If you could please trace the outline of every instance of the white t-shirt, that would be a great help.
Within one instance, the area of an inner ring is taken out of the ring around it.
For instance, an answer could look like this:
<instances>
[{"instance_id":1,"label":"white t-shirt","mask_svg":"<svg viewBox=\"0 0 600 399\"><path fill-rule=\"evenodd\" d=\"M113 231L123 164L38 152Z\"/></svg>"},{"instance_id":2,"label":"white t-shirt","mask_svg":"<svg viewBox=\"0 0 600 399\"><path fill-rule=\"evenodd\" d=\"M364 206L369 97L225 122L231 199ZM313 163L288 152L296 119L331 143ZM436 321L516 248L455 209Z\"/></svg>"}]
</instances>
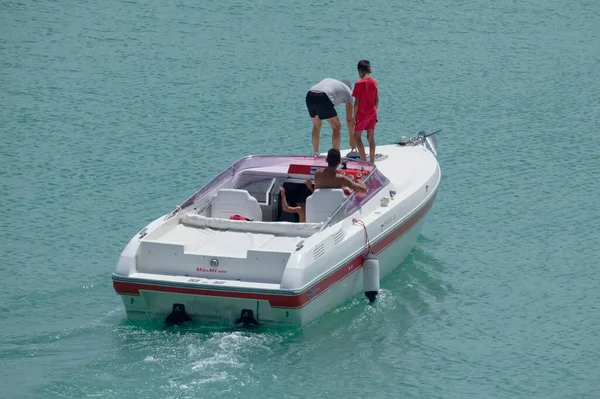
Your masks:
<instances>
[{"instance_id":1,"label":"white t-shirt","mask_svg":"<svg viewBox=\"0 0 600 399\"><path fill-rule=\"evenodd\" d=\"M326 78L321 81L315 85L310 88L311 91L320 91L326 93L329 98L334 106L344 103L353 103L352 92L350 88L343 82L339 80L328 78Z\"/></svg>"}]
</instances>

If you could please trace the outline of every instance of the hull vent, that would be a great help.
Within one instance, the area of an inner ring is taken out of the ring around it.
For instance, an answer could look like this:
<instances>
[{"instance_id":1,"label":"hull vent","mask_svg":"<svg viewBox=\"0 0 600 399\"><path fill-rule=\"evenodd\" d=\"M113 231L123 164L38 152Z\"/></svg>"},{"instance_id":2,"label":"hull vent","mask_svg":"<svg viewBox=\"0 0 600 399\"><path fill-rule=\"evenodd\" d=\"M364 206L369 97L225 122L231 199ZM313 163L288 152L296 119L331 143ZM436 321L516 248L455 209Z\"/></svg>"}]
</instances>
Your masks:
<instances>
[{"instance_id":1,"label":"hull vent","mask_svg":"<svg viewBox=\"0 0 600 399\"><path fill-rule=\"evenodd\" d=\"M339 231L335 233L333 237L334 239L334 244L337 244L343 240L344 236L344 231L340 229Z\"/></svg>"},{"instance_id":2,"label":"hull vent","mask_svg":"<svg viewBox=\"0 0 600 399\"><path fill-rule=\"evenodd\" d=\"M319 244L314 250L314 259L316 259L323 255L324 255L324 246L323 244Z\"/></svg>"}]
</instances>

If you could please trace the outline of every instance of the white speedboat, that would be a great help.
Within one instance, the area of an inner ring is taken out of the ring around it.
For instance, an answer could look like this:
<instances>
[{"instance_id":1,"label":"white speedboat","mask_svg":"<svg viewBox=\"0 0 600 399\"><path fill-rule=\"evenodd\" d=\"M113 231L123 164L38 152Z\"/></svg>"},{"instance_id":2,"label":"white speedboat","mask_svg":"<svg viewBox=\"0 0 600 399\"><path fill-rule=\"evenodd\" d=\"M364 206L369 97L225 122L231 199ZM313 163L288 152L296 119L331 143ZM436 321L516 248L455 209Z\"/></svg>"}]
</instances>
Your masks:
<instances>
[{"instance_id":1,"label":"white speedboat","mask_svg":"<svg viewBox=\"0 0 600 399\"><path fill-rule=\"evenodd\" d=\"M187 320L255 324L304 325L363 291L372 302L379 288L379 280L399 265L415 245L426 215L435 201L441 177L437 156L435 133L421 134L397 144L378 146L375 164L345 157L338 172L364 181L368 189L367 194L349 193L339 189L316 190L307 198L305 181L326 164L324 157L290 156L249 156L236 161L169 213L156 219L133 237L123 251L112 276L114 289L122 298L128 318L166 317L167 324L176 324ZM297 223L297 215L283 212L280 201L280 186L285 187L289 204L305 199L306 223Z\"/></svg>"}]
</instances>

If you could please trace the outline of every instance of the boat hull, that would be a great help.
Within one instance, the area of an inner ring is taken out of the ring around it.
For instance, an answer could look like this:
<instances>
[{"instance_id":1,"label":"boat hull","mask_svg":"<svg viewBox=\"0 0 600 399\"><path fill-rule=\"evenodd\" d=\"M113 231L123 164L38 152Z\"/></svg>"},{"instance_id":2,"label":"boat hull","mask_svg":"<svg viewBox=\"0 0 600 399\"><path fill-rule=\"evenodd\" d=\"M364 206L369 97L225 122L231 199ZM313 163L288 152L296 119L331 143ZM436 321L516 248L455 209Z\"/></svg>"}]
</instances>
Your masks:
<instances>
[{"instance_id":1,"label":"boat hull","mask_svg":"<svg viewBox=\"0 0 600 399\"><path fill-rule=\"evenodd\" d=\"M362 273L363 254L342 262L334 268L330 274L301 292L291 293L272 291L219 291L189 288L157 282L139 280L113 275L113 284L116 292L121 295L129 319L151 319L164 320L165 315L171 312L174 304L183 304L188 315L194 320L212 324L233 325L238 322L242 311L251 310L256 320L262 325L284 325L299 326L307 324L355 296L363 293L363 277ZM433 204L437 193L435 191L410 218L391 229L387 234L371 244L379 262L381 279L400 265L413 248L420 234L426 215Z\"/></svg>"},{"instance_id":2,"label":"boat hull","mask_svg":"<svg viewBox=\"0 0 600 399\"><path fill-rule=\"evenodd\" d=\"M369 246L378 259L380 280L402 263L415 245L426 217L436 199L442 173L435 157L424 145L406 146L387 145L379 148L383 156L378 162L376 171L385 177L363 202L348 202L349 208L339 207L340 213L333 213L321 230L307 234L295 230L287 236L271 230L231 231L230 224L213 229L202 226L186 226L182 221L199 200L194 195L178 209L182 216L158 218L133 238L123 251L112 277L115 292L121 296L128 317L132 319L158 319L162 321L177 307L183 306L192 320L207 324L234 325L243 320L242 316L251 312L252 320L264 325L305 325L363 292L363 262ZM290 175L287 166L283 172L270 168L268 173L283 173L284 182ZM257 164L254 173L267 173ZM297 179L304 178L307 172L293 174ZM260 224L251 224L258 229L267 228ZM232 165L230 173L237 173ZM218 176L230 176L225 172Z\"/></svg>"}]
</instances>

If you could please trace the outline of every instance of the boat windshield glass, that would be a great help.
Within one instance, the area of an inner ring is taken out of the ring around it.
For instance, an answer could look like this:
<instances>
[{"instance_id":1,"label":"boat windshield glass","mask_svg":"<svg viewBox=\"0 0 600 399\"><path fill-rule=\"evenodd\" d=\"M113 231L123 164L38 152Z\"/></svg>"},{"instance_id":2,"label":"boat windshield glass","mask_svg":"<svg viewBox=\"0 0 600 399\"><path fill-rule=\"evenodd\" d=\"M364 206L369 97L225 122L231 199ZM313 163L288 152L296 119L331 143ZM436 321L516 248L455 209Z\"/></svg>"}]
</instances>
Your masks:
<instances>
[{"instance_id":1,"label":"boat windshield glass","mask_svg":"<svg viewBox=\"0 0 600 399\"><path fill-rule=\"evenodd\" d=\"M361 206L372 198L384 187L390 182L377 168L364 180L368 190L366 194L355 192L351 194L333 214L322 227L321 230L322 230L331 225L333 225L341 221L351 214L357 211Z\"/></svg>"},{"instance_id":2,"label":"boat windshield glass","mask_svg":"<svg viewBox=\"0 0 600 399\"><path fill-rule=\"evenodd\" d=\"M209 204L213 195L223 188L237 188L250 189L254 192L265 193L274 182L276 176L304 178L313 174L317 168L323 168L327 166L324 157L315 158L311 156L249 156L235 161L178 206L168 217L175 215L180 210L195 204L200 209ZM353 212L363 203L375 195L381 186L387 184L387 180L373 165L359 160L342 159L348 169L361 170L368 175L363 179L369 190L365 195L352 194L331 217L328 224L335 223L345 217L349 212ZM262 203L267 201L263 194L257 200Z\"/></svg>"},{"instance_id":3,"label":"boat windshield glass","mask_svg":"<svg viewBox=\"0 0 600 399\"><path fill-rule=\"evenodd\" d=\"M178 207L174 212L194 204L202 207L210 202L211 197L221 188L239 188L254 184L268 186L273 180L266 176L275 176L308 175L313 174L316 168L326 167L326 162L324 157L315 158L311 156L249 156L236 161L198 190L182 203ZM356 160L349 160L343 159L349 169L362 169L367 173L372 172L374 165ZM252 175L239 173L243 171L252 172Z\"/></svg>"},{"instance_id":4,"label":"boat windshield glass","mask_svg":"<svg viewBox=\"0 0 600 399\"><path fill-rule=\"evenodd\" d=\"M286 162L289 166L290 157L255 157L252 156L239 159L225 169L218 175L207 183L193 194L178 207L182 209L194 204L198 204L202 206L209 202L211 197L220 189L225 188L232 188L234 185L234 179L239 172L249 169L262 168L271 168L274 170L279 166L285 166Z\"/></svg>"}]
</instances>

